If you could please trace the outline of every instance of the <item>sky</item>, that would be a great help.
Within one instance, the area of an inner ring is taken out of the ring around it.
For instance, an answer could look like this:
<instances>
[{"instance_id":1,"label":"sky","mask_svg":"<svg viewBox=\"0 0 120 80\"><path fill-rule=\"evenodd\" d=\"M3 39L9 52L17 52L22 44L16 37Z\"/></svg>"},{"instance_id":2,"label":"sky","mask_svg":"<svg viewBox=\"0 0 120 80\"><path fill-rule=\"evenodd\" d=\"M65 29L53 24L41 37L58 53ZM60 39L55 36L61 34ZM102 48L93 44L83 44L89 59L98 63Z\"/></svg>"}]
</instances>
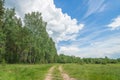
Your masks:
<instances>
[{"instance_id":1,"label":"sky","mask_svg":"<svg viewBox=\"0 0 120 80\"><path fill-rule=\"evenodd\" d=\"M104 57L106 56L112 58L120 58L120 0L6 0L5 3L5 7L10 8L15 8L16 10L16 16L21 17L23 20L25 12L26 13L29 13L33 11L37 11L42 13L43 20L47 22L47 31L48 33L53 39L55 41L58 54L72 55L82 57L93 57L91 58L100 57Z\"/></svg>"}]
</instances>

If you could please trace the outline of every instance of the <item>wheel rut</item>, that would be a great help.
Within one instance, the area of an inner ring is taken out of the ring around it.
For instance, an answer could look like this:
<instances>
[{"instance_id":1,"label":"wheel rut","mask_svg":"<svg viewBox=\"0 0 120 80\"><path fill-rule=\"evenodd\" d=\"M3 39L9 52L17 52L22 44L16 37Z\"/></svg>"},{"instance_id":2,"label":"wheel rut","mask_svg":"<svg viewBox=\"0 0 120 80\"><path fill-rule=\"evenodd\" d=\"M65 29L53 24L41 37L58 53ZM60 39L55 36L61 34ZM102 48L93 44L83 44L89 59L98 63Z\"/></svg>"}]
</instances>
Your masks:
<instances>
[{"instance_id":1,"label":"wheel rut","mask_svg":"<svg viewBox=\"0 0 120 80\"><path fill-rule=\"evenodd\" d=\"M67 73L66 74L62 67L61 64L58 68L58 70L59 70L61 75L63 79L61 80L77 80L75 78L71 78ZM53 80L53 75L54 77L53 73L56 66L52 66L49 70L44 80ZM58 80L57 78L56 80Z\"/></svg>"},{"instance_id":2,"label":"wheel rut","mask_svg":"<svg viewBox=\"0 0 120 80\"><path fill-rule=\"evenodd\" d=\"M63 71L62 66L59 66L59 70L61 73L62 78L63 76L63 80L77 80L75 78L71 78L68 74Z\"/></svg>"},{"instance_id":3,"label":"wheel rut","mask_svg":"<svg viewBox=\"0 0 120 80\"><path fill-rule=\"evenodd\" d=\"M52 74L54 70L55 66L52 66L49 70L44 80L52 80Z\"/></svg>"}]
</instances>

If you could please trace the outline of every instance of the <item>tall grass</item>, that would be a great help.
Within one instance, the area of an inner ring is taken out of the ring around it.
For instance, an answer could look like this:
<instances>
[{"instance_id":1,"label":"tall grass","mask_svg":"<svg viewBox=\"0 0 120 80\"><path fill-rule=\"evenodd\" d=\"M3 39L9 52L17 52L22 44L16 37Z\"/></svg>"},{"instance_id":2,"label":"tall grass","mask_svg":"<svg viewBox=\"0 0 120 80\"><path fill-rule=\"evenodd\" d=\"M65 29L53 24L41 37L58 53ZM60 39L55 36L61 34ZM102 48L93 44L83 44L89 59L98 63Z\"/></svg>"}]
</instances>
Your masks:
<instances>
[{"instance_id":1,"label":"tall grass","mask_svg":"<svg viewBox=\"0 0 120 80\"><path fill-rule=\"evenodd\" d=\"M52 65L47 64L43 65L44 64L40 65L6 65L4 66L0 65L0 80L44 80L44 78L48 70Z\"/></svg>"},{"instance_id":2,"label":"tall grass","mask_svg":"<svg viewBox=\"0 0 120 80\"><path fill-rule=\"evenodd\" d=\"M77 79L78 80L120 80L120 64L110 64L104 65L90 64L81 65L77 64L66 64L64 65L63 66L64 70L71 76Z\"/></svg>"}]
</instances>

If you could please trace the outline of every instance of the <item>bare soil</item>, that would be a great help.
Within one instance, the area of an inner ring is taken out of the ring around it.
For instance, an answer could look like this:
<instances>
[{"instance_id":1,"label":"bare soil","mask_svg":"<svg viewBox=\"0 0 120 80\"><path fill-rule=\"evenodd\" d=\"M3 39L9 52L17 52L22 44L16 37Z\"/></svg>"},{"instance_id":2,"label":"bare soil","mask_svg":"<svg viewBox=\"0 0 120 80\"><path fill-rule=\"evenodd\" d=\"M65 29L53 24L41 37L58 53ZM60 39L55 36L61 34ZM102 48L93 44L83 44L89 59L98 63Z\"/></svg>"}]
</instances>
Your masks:
<instances>
[{"instance_id":1,"label":"bare soil","mask_svg":"<svg viewBox=\"0 0 120 80\"><path fill-rule=\"evenodd\" d=\"M56 66L52 66L49 70L47 76L46 74L45 80L52 80L52 73L55 67Z\"/></svg>"}]
</instances>

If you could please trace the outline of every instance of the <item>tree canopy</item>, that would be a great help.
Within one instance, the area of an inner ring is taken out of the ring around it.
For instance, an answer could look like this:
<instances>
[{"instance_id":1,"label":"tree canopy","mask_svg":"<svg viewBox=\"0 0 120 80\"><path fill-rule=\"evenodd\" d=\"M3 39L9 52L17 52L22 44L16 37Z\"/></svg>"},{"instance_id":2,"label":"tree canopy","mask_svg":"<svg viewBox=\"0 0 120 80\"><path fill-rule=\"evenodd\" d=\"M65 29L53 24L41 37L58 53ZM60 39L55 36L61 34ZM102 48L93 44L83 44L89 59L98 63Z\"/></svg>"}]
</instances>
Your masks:
<instances>
[{"instance_id":1,"label":"tree canopy","mask_svg":"<svg viewBox=\"0 0 120 80\"><path fill-rule=\"evenodd\" d=\"M1 63L3 59L4 60L8 63L51 63L56 62L57 56L57 52L54 41L53 41L51 37L49 37L48 32L47 34L46 27L47 23L43 21L41 14L42 13L36 12L34 12L26 14L25 15L23 23L24 23L24 27L20 18L16 17L15 9L4 9L3 5L3 1L1 0L0 1L0 35L0 61Z\"/></svg>"}]
</instances>

